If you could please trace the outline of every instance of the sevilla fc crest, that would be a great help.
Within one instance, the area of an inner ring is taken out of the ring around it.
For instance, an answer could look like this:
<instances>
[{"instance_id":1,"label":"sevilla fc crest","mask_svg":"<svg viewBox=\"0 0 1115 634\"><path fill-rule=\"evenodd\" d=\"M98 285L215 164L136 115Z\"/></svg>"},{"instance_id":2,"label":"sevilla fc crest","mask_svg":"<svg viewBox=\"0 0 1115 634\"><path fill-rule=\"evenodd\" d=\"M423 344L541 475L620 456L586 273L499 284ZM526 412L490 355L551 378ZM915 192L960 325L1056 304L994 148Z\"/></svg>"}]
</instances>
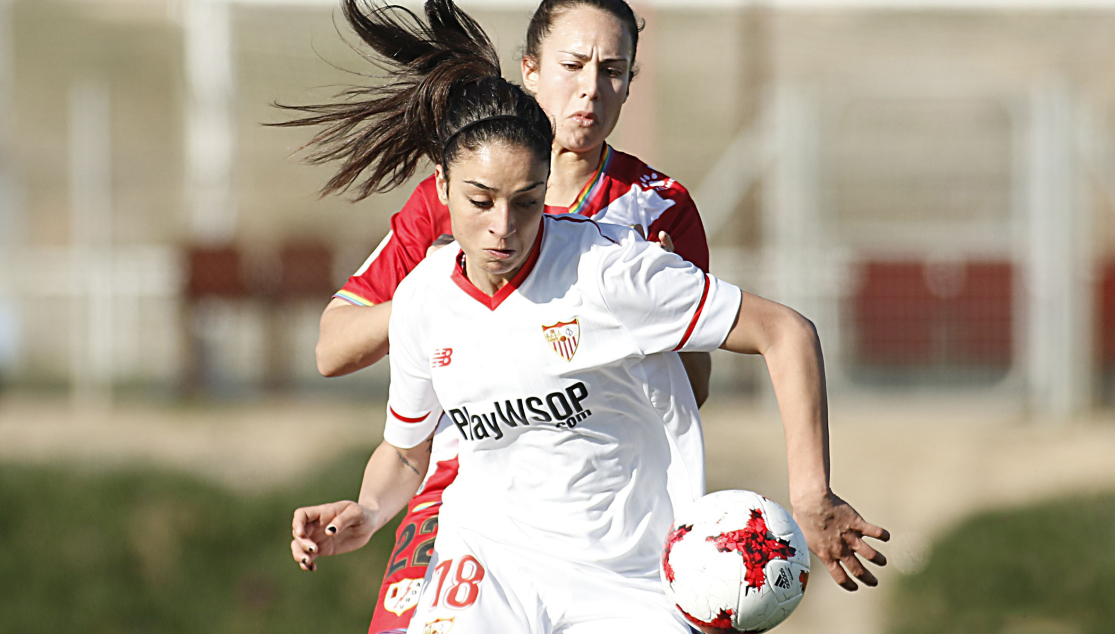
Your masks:
<instances>
[{"instance_id":1,"label":"sevilla fc crest","mask_svg":"<svg viewBox=\"0 0 1115 634\"><path fill-rule=\"evenodd\" d=\"M558 355L568 361L572 359L577 350L580 337L579 319L575 318L566 322L560 322L551 326L543 326L543 333L547 341Z\"/></svg>"}]
</instances>

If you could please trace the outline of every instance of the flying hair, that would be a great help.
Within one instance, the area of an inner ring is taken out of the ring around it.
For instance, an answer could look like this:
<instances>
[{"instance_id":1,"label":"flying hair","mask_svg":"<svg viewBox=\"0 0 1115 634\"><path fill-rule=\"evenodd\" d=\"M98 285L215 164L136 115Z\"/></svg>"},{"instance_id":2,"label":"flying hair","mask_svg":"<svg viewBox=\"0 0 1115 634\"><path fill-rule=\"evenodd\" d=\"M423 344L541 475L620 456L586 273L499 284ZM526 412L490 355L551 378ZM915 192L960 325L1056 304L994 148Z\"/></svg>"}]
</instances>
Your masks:
<instances>
[{"instance_id":1,"label":"flying hair","mask_svg":"<svg viewBox=\"0 0 1115 634\"><path fill-rule=\"evenodd\" d=\"M548 162L553 132L544 111L522 89L501 78L499 58L491 42L478 23L449 0L428 0L424 6L425 22L404 6L379 4L369 0L342 0L342 14L362 43L371 49L370 59L386 73L384 85L352 86L340 91L335 102L309 105L276 105L308 116L274 124L281 127L312 126L321 128L305 147L312 148L306 159L310 164L340 163L340 167L322 189L322 196L355 190L355 200L396 188L411 178L424 158L447 168L461 149L475 149L480 144L495 141L524 145Z\"/></svg>"}]
</instances>

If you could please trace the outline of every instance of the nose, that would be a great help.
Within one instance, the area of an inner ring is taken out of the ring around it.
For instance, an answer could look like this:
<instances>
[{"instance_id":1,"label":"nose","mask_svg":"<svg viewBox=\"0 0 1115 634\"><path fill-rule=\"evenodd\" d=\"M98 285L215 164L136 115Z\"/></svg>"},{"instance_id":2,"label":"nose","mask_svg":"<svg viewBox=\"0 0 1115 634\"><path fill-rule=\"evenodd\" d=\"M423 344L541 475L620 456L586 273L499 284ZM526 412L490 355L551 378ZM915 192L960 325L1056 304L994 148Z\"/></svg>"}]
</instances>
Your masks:
<instances>
[{"instance_id":1,"label":"nose","mask_svg":"<svg viewBox=\"0 0 1115 634\"><path fill-rule=\"evenodd\" d=\"M598 83L601 75L600 70L597 64L590 62L585 65L581 74L580 97L591 101L597 99L599 92L599 88Z\"/></svg>"},{"instance_id":2,"label":"nose","mask_svg":"<svg viewBox=\"0 0 1115 634\"><path fill-rule=\"evenodd\" d=\"M515 232L515 228L510 209L508 204L500 202L495 205L490 216L489 233L500 240L505 239Z\"/></svg>"}]
</instances>

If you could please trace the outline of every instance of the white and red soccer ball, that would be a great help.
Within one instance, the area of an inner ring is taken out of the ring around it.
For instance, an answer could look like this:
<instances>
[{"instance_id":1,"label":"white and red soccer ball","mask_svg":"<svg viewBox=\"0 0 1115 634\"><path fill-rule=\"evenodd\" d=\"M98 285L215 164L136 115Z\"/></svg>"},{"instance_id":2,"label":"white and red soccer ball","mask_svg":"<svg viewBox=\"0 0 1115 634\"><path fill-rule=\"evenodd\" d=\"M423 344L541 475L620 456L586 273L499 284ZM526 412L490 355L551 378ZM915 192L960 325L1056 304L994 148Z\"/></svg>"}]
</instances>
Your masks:
<instances>
[{"instance_id":1,"label":"white and red soccer ball","mask_svg":"<svg viewBox=\"0 0 1115 634\"><path fill-rule=\"evenodd\" d=\"M668 597L692 625L706 634L744 632L765 632L782 622L801 602L809 577L810 554L803 534L789 513L775 502L750 491L730 490L707 494L677 516L664 545L662 560L662 580Z\"/></svg>"}]
</instances>

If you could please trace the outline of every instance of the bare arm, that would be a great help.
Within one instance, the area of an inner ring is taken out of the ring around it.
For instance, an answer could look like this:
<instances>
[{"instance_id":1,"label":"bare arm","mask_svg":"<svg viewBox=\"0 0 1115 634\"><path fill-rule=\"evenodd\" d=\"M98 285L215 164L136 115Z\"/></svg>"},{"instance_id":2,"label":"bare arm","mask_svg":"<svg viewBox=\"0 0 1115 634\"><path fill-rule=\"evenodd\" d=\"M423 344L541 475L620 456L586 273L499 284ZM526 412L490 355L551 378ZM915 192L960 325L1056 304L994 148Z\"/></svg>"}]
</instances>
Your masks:
<instances>
[{"instance_id":1,"label":"bare arm","mask_svg":"<svg viewBox=\"0 0 1115 634\"><path fill-rule=\"evenodd\" d=\"M374 364L384 357L388 350L388 326L391 310L391 302L370 306L357 306L335 297L326 307L321 317L319 337L315 352L318 369L323 376L330 377L342 376Z\"/></svg>"},{"instance_id":2,"label":"bare arm","mask_svg":"<svg viewBox=\"0 0 1115 634\"><path fill-rule=\"evenodd\" d=\"M429 467L433 438L432 433L429 438L413 448L403 449L384 442L379 446L366 467L359 496L359 504L372 513L374 530L378 530L407 505L419 488Z\"/></svg>"},{"instance_id":3,"label":"bare arm","mask_svg":"<svg viewBox=\"0 0 1115 634\"><path fill-rule=\"evenodd\" d=\"M296 509L292 524L293 539L291 543L292 556L304 570L315 570L317 557L349 552L365 546L372 535L403 509L416 492L428 468L432 443L432 437L411 449L403 449L384 442L374 451L366 467L358 502L344 501Z\"/></svg>"},{"instance_id":4,"label":"bare arm","mask_svg":"<svg viewBox=\"0 0 1115 634\"><path fill-rule=\"evenodd\" d=\"M827 493L829 485L827 399L822 356L819 341L812 323L790 308L744 292L736 322L722 347L733 352L764 355L785 428L789 462L790 489L792 501L816 498Z\"/></svg>"},{"instance_id":5,"label":"bare arm","mask_svg":"<svg viewBox=\"0 0 1115 634\"><path fill-rule=\"evenodd\" d=\"M834 494L829 487L829 446L827 400L823 361L819 339L813 324L792 309L744 292L735 324L721 348L740 353L762 354L767 365L784 426L787 448L790 494L795 518L805 534L811 549L824 563L835 580L848 591L858 588L848 573L870 586L877 585L877 580L856 557L856 553L879 565L885 565L886 558L863 541L864 535L886 541L890 537L885 529L866 523L853 508Z\"/></svg>"}]
</instances>

